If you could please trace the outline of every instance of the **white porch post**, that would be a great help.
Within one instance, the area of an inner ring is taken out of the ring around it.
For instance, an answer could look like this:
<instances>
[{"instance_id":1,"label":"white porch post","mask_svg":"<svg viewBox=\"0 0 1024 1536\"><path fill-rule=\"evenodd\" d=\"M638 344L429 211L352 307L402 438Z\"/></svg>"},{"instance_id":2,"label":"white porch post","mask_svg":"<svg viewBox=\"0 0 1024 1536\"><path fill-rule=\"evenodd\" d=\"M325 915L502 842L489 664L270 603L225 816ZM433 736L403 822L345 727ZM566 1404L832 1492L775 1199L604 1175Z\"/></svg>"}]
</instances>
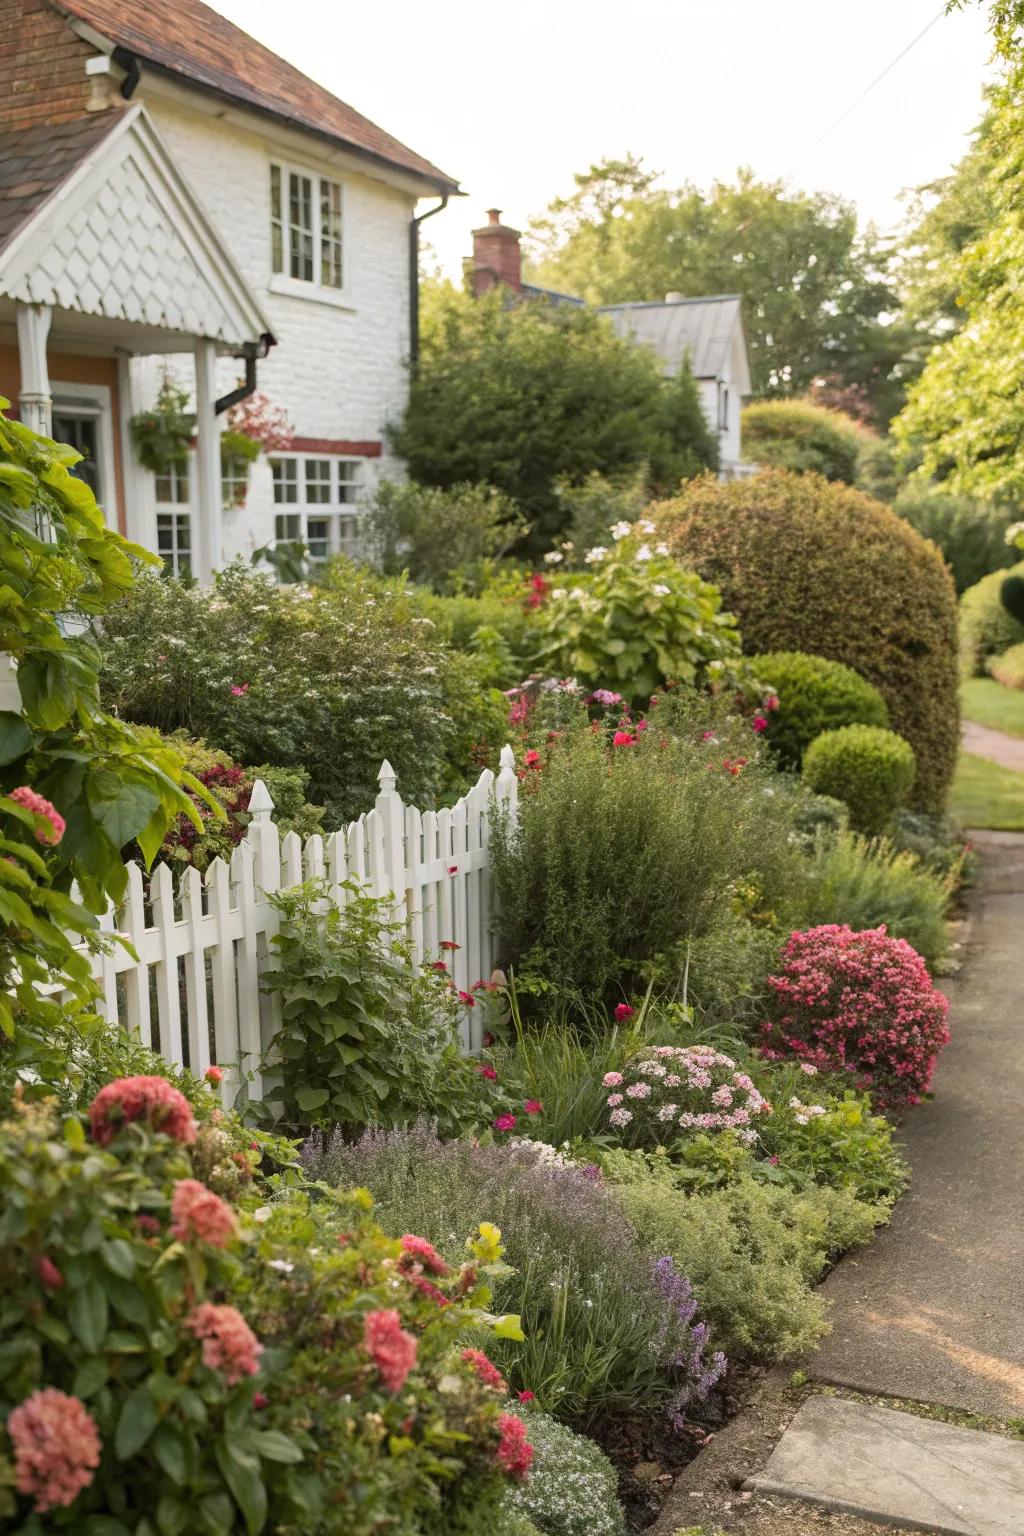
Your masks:
<instances>
[{"instance_id":1,"label":"white porch post","mask_svg":"<svg viewBox=\"0 0 1024 1536\"><path fill-rule=\"evenodd\" d=\"M195 355L197 426L196 474L198 528L194 530L195 563L192 571L200 582L209 583L222 562L222 499L220 446L221 424L214 411L216 396L216 343L203 338L196 343Z\"/></svg>"},{"instance_id":2,"label":"white porch post","mask_svg":"<svg viewBox=\"0 0 1024 1536\"><path fill-rule=\"evenodd\" d=\"M41 434L50 436L52 429L52 402L48 372L46 346L52 312L49 306L19 303L15 306L21 382L19 398L21 419L24 425Z\"/></svg>"},{"instance_id":3,"label":"white porch post","mask_svg":"<svg viewBox=\"0 0 1024 1536\"><path fill-rule=\"evenodd\" d=\"M115 425L120 441L124 506L124 529L127 537L151 550L156 550L155 477L138 463L131 427L131 419L140 410L136 374L141 361L124 352L117 353L119 420Z\"/></svg>"}]
</instances>

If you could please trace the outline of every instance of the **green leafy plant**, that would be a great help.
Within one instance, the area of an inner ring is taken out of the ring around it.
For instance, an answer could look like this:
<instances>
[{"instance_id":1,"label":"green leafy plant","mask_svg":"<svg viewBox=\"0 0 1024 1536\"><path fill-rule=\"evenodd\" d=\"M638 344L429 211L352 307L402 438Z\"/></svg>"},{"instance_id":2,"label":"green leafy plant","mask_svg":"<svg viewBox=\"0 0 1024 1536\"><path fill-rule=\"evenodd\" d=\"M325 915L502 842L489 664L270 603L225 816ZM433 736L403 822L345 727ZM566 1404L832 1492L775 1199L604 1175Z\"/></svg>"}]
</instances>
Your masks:
<instances>
[{"instance_id":1,"label":"green leafy plant","mask_svg":"<svg viewBox=\"0 0 1024 1536\"><path fill-rule=\"evenodd\" d=\"M684 571L653 538L654 524L643 521L632 526L622 523L609 532L609 544L595 546L584 557L590 565L589 574L566 576L567 586L553 588L539 614L540 635L539 660L550 674L574 676L585 686L613 688L635 703L646 703L654 691L668 682L697 684L726 675L729 661L739 656L740 644L732 615L722 612L718 592L692 572ZM564 559L556 549L551 558Z\"/></svg>"},{"instance_id":2,"label":"green leafy plant","mask_svg":"<svg viewBox=\"0 0 1024 1536\"><path fill-rule=\"evenodd\" d=\"M852 827L870 835L885 831L897 809L906 804L914 782L916 762L912 746L896 733L878 726L858 724L825 731L811 742L803 756L803 775L812 791L842 800L849 809Z\"/></svg>"},{"instance_id":3,"label":"green leafy plant","mask_svg":"<svg viewBox=\"0 0 1024 1536\"><path fill-rule=\"evenodd\" d=\"M805 749L821 732L855 723L884 727L889 723L888 709L879 691L850 668L838 662L802 652L767 652L750 657L750 667L777 695L780 707L767 715L765 738L786 767L798 768Z\"/></svg>"},{"instance_id":4,"label":"green leafy plant","mask_svg":"<svg viewBox=\"0 0 1024 1536\"><path fill-rule=\"evenodd\" d=\"M408 573L411 579L441 592L480 590L491 562L505 556L529 530L512 499L487 483L454 485L449 489L384 481L362 515L361 527L365 552L385 575Z\"/></svg>"},{"instance_id":5,"label":"green leafy plant","mask_svg":"<svg viewBox=\"0 0 1024 1536\"><path fill-rule=\"evenodd\" d=\"M992 571L1012 565L1016 556L1005 540L1011 514L982 500L953 496L938 486L920 486L912 479L893 501L893 510L939 547L952 571L957 592L961 593Z\"/></svg>"},{"instance_id":6,"label":"green leafy plant","mask_svg":"<svg viewBox=\"0 0 1024 1536\"><path fill-rule=\"evenodd\" d=\"M165 374L153 407L131 418L130 429L139 464L157 475L165 474L172 468L186 463L190 445L195 433L196 420L194 412L189 409L190 398L188 393Z\"/></svg>"},{"instance_id":7,"label":"green leafy plant","mask_svg":"<svg viewBox=\"0 0 1024 1536\"><path fill-rule=\"evenodd\" d=\"M811 475L776 470L726 485L707 478L683 488L679 497L654 509L674 555L720 589L723 603L736 615L748 651L808 651L846 664L877 688L887 703L892 727L910 742L918 761L912 808L941 811L953 775L959 746L956 605L952 582L938 551L890 509L851 488Z\"/></svg>"},{"instance_id":8,"label":"green leafy plant","mask_svg":"<svg viewBox=\"0 0 1024 1536\"><path fill-rule=\"evenodd\" d=\"M127 878L123 861L127 848L136 844L148 862L156 855L168 826L180 812L200 820L186 788L209 804L204 788L184 771L179 754L156 739L141 740L126 724L102 712L99 694L100 655L89 626L133 586L133 559L154 560L107 528L89 486L68 472L81 456L5 418L0 404L0 651L16 663L16 706L0 710L0 945L0 1033L15 1040L6 1049L31 1059L62 1010L39 991L40 984L56 982L84 1007L94 995L87 958L73 949L71 934L95 939L99 915L124 894Z\"/></svg>"},{"instance_id":9,"label":"green leafy plant","mask_svg":"<svg viewBox=\"0 0 1024 1536\"><path fill-rule=\"evenodd\" d=\"M270 898L281 915L280 932L272 939L276 963L261 976L261 989L281 999L282 1025L269 1043L267 1067L280 1078L252 1113L298 1128L333 1123L351 1127L411 1120L424 1105L429 1082L454 1036L460 1007L445 962L416 971L400 926L391 919L389 901L370 897L356 881L343 886L343 906L329 899L325 887L313 883L275 894Z\"/></svg>"},{"instance_id":10,"label":"green leafy plant","mask_svg":"<svg viewBox=\"0 0 1024 1536\"><path fill-rule=\"evenodd\" d=\"M613 1463L595 1443L546 1414L523 1405L514 1410L522 1418L535 1453L528 1481L507 1491L502 1511L514 1511L527 1516L544 1536L624 1536L625 1522L617 1496L618 1476Z\"/></svg>"},{"instance_id":11,"label":"green leafy plant","mask_svg":"<svg viewBox=\"0 0 1024 1536\"><path fill-rule=\"evenodd\" d=\"M989 658L1003 653L1011 647L1024 642L1024 626L1007 611L1001 600L1001 592L1007 574L997 570L985 576L962 594L959 605L961 669L965 678L984 673ZM1010 575L1024 576L1024 560L1012 567Z\"/></svg>"}]
</instances>

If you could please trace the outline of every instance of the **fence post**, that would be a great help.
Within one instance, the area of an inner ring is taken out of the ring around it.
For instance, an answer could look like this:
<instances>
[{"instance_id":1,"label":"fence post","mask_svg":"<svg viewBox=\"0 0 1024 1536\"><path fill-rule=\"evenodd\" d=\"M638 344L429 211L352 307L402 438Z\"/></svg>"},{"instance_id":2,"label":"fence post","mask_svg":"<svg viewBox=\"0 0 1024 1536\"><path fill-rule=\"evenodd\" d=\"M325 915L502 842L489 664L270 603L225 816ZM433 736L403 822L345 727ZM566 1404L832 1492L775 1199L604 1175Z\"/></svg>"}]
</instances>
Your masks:
<instances>
[{"instance_id":1,"label":"fence post","mask_svg":"<svg viewBox=\"0 0 1024 1536\"><path fill-rule=\"evenodd\" d=\"M403 802L397 792L397 777L390 763L385 759L378 773L379 790L374 807L379 816L383 834L386 881L392 895L394 916L408 928L411 914L408 909L404 828L405 819Z\"/></svg>"},{"instance_id":2,"label":"fence post","mask_svg":"<svg viewBox=\"0 0 1024 1536\"><path fill-rule=\"evenodd\" d=\"M501 750L499 761L500 769L496 782L496 791L498 799L506 804L509 816L513 822L517 819L519 782L515 769L515 755L512 746L507 743Z\"/></svg>"}]
</instances>

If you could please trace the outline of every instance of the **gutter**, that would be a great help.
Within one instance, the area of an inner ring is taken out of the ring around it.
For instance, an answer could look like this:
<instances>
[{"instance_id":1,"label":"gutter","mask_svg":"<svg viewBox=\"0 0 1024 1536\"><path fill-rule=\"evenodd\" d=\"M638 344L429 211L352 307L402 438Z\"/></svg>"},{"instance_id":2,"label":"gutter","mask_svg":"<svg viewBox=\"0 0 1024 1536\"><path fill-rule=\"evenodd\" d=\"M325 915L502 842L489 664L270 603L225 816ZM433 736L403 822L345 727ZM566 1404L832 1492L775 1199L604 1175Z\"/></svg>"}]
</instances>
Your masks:
<instances>
[{"instance_id":1,"label":"gutter","mask_svg":"<svg viewBox=\"0 0 1024 1536\"><path fill-rule=\"evenodd\" d=\"M257 361L267 356L271 347L277 343L274 335L264 332L258 342L246 343L240 355L245 359L245 382L215 401L214 413L217 417L254 393L257 387Z\"/></svg>"},{"instance_id":2,"label":"gutter","mask_svg":"<svg viewBox=\"0 0 1024 1536\"><path fill-rule=\"evenodd\" d=\"M414 375L418 366L420 351L419 318L419 232L421 224L428 219L444 211L450 201L450 193L441 193L441 203L420 215L411 217L409 229L410 360L410 371Z\"/></svg>"}]
</instances>

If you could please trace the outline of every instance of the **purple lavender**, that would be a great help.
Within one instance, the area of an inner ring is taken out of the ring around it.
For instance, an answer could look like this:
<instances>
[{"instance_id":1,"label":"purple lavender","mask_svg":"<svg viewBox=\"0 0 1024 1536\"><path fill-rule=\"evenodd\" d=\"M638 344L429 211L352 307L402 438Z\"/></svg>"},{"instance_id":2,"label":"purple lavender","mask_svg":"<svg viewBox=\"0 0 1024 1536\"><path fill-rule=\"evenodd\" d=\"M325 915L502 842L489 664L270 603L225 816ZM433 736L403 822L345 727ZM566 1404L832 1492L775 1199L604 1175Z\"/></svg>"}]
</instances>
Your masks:
<instances>
[{"instance_id":1,"label":"purple lavender","mask_svg":"<svg viewBox=\"0 0 1024 1536\"><path fill-rule=\"evenodd\" d=\"M667 1405L667 1416L675 1429L682 1429L686 1421L685 1409L691 1402L703 1400L727 1370L727 1359L723 1352L717 1351L708 1358L706 1352L709 1339L709 1328L705 1322L692 1323L699 1306L689 1278L678 1270L671 1256L665 1255L656 1261L652 1269L652 1282L666 1305L664 1319L654 1342L659 1349L668 1345L669 1351L665 1364L681 1376L681 1384Z\"/></svg>"}]
</instances>

